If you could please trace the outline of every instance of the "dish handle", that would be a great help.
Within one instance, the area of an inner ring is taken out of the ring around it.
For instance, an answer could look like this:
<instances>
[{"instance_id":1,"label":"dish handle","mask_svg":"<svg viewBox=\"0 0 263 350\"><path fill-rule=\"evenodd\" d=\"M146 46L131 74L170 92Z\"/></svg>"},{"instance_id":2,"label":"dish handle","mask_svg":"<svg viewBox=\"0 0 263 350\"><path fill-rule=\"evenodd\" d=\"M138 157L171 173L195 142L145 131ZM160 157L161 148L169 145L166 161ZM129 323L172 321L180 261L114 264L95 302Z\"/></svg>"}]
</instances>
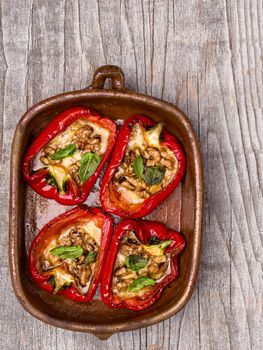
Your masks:
<instances>
[{"instance_id":1,"label":"dish handle","mask_svg":"<svg viewBox=\"0 0 263 350\"><path fill-rule=\"evenodd\" d=\"M97 337L98 339L102 340L106 340L111 337L114 333L110 333L112 332L108 333L106 332L102 333L98 333L94 332L93 335Z\"/></svg>"},{"instance_id":2,"label":"dish handle","mask_svg":"<svg viewBox=\"0 0 263 350\"><path fill-rule=\"evenodd\" d=\"M104 89L104 86L106 79L110 79L111 83L111 89L116 90L122 90L122 91L126 90L124 84L125 80L123 71L118 66L112 65L106 65L100 67L95 71L92 82L88 89Z\"/></svg>"}]
</instances>

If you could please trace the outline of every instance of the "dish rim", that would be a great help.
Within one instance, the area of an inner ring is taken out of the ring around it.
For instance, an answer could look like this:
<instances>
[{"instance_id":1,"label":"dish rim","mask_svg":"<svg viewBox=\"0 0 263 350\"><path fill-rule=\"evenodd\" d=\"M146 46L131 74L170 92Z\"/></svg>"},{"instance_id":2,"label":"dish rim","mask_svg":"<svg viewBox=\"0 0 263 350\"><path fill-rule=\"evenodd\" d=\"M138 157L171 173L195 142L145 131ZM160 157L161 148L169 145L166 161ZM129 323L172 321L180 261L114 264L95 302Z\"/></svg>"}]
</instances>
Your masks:
<instances>
[{"instance_id":1,"label":"dish rim","mask_svg":"<svg viewBox=\"0 0 263 350\"><path fill-rule=\"evenodd\" d=\"M124 99L128 98L134 102L145 103L154 107L158 105L163 110L175 115L180 123L183 124L187 132L193 153L194 173L195 204L194 215L193 250L191 265L188 270L187 282L181 294L173 305L148 319L136 320L133 319L128 322L122 321L111 324L102 323L98 324L85 323L76 321L63 320L49 315L43 312L31 303L24 292L22 281L18 272L19 258L16 253L17 249L18 225L17 221L19 214L16 205L18 197L17 185L19 180L16 172L11 176L10 183L9 240L9 256L11 280L15 294L21 304L31 315L44 322L54 326L75 331L91 333L101 339L106 339L114 333L122 331L129 331L140 328L150 326L165 320L179 312L186 304L192 295L198 274L200 262L202 233L203 211L203 170L201 153L197 136L189 120L181 110L172 104L163 100L147 95L127 90L123 88L108 89L94 88L93 83L91 87L81 90L72 91L53 96L39 102L31 107L22 117L18 123L13 138L11 153L10 170L10 174L17 165L18 153L25 128L30 121L37 115L43 111L49 108L55 103L60 103L64 101L71 102L78 98L92 97L101 98L106 96L116 99Z\"/></svg>"}]
</instances>

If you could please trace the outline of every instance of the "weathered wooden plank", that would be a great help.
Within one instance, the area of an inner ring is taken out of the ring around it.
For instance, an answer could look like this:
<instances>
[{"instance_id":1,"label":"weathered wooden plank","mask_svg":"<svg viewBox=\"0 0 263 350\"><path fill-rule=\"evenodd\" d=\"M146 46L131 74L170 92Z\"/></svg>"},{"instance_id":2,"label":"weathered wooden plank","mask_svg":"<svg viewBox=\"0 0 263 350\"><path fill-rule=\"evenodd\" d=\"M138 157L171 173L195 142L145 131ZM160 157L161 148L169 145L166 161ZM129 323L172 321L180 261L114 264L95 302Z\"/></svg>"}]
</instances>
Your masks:
<instances>
[{"instance_id":1,"label":"weathered wooden plank","mask_svg":"<svg viewBox=\"0 0 263 350\"><path fill-rule=\"evenodd\" d=\"M236 1L232 0L223 1L123 0L111 2L104 0L78 1L4 1L1 8L2 42L0 46L1 120L1 188L2 207L1 214L1 250L7 252L7 224L9 155L11 140L15 126L22 113L35 102L57 93L86 86L95 68L106 63L121 65L126 75L127 87L165 99L178 105L190 118L199 136L204 157L205 183L205 215L202 262L199 284L191 300L181 312L169 320L146 329L115 335L103 343L91 335L81 334L53 328L34 319L24 312L12 294L7 271L7 256L2 257L1 264L2 278L0 282L3 297L0 302L1 316L0 344L5 349L37 349L152 349L261 349L263 342L262 294L263 178L263 89L262 80L263 14L261 1L253 0Z\"/></svg>"},{"instance_id":2,"label":"weathered wooden plank","mask_svg":"<svg viewBox=\"0 0 263 350\"><path fill-rule=\"evenodd\" d=\"M64 1L53 2L49 1L44 4L42 1L34 1L32 5L31 12L30 39L29 45L28 60L27 90L29 106L40 100L59 93L63 92L64 84L64 12L65 6Z\"/></svg>"},{"instance_id":3,"label":"weathered wooden plank","mask_svg":"<svg viewBox=\"0 0 263 350\"><path fill-rule=\"evenodd\" d=\"M5 156L3 151L4 147L4 134L3 136L4 130L4 122L5 124L4 115L4 108L5 90L6 74L7 68L7 64L5 56L3 41L2 22L2 10L0 6L0 130L1 128L0 135L0 148L1 146L0 157L1 161L0 166L0 172L2 176L5 159L4 158ZM5 232L7 226L6 214L1 209L0 218L0 228L1 232ZM1 186L1 198L4 198L6 191L5 186ZM6 246L4 246L2 240L0 243L0 248L3 252L6 248ZM0 264L3 265L7 263L5 260L4 262L1 256Z\"/></svg>"},{"instance_id":4,"label":"weathered wooden plank","mask_svg":"<svg viewBox=\"0 0 263 350\"><path fill-rule=\"evenodd\" d=\"M25 4L21 9L18 2L16 5L11 1L1 8L2 18L1 17L2 27L1 33L2 35L2 45L0 46L1 68L1 100L1 111L2 118L3 136L1 144L1 180L2 184L1 189L1 232L5 232L5 236L2 235L1 242L1 251L7 252L8 248L8 241L7 237L8 229L8 218L7 209L9 205L9 166L10 148L15 127L22 114L27 107L27 97L25 91L26 82L28 39L28 30L30 18L30 3ZM7 253L1 259L1 266L7 266Z\"/></svg>"}]
</instances>

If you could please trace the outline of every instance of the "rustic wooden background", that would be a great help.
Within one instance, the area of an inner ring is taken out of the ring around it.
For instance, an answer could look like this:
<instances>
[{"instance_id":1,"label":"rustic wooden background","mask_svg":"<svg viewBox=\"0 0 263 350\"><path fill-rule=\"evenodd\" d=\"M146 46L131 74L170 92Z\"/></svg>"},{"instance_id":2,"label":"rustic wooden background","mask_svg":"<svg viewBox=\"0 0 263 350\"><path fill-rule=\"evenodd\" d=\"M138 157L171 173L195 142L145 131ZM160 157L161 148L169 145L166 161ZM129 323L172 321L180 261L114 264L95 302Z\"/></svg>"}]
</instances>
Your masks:
<instances>
[{"instance_id":1,"label":"rustic wooden background","mask_svg":"<svg viewBox=\"0 0 263 350\"><path fill-rule=\"evenodd\" d=\"M0 309L1 327L0 336L1 348L5 350L32 349L75 349L79 350L104 349L145 349L149 350L174 349L223 349L263 349L262 303L263 299L262 269L263 265L262 237L263 233L263 118L262 114L263 100L262 64L263 44L263 0L129 0L56 1L52 0L1 0L0 62L1 194L1 278ZM202 259L198 284L191 300L181 312L169 320L146 329L114 335L104 343L87 334L80 334L51 327L34 319L24 311L14 296L10 283L7 252L8 244L9 159L11 141L16 124L23 113L36 102L54 94L87 86L96 67L106 64L117 64L125 71L127 88L162 98L179 106L190 118L199 136L204 160L205 188L205 212Z\"/></svg>"}]
</instances>

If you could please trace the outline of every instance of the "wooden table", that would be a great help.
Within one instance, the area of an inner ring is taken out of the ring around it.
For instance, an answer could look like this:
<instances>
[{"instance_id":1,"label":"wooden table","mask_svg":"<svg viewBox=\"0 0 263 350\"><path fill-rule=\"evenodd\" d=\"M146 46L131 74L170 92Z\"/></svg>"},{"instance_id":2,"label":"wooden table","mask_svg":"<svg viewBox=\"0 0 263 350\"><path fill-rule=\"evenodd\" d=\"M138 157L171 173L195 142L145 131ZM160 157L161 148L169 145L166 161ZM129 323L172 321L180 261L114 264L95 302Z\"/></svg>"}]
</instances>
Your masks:
<instances>
[{"instance_id":1,"label":"wooden table","mask_svg":"<svg viewBox=\"0 0 263 350\"><path fill-rule=\"evenodd\" d=\"M77 349L145 349L150 350L169 349L194 350L263 349L262 294L262 277L263 255L262 245L263 225L263 118L262 114L263 100L262 70L263 38L263 0L158 0L152 1L126 0L55 1L3 0L1 5L0 62L1 168L1 322L0 343L3 350L34 349ZM9 167L10 147L15 126L22 114L35 103L49 96L65 91L83 88L88 85L95 68L105 64L117 64L125 71L127 88L162 98L179 106L190 118L200 139L204 162L205 186L205 212L202 259L198 284L190 301L182 311L171 319L146 329L115 335L103 343L90 334L79 334L51 327L33 318L23 310L12 292L8 268L8 231Z\"/></svg>"}]
</instances>

